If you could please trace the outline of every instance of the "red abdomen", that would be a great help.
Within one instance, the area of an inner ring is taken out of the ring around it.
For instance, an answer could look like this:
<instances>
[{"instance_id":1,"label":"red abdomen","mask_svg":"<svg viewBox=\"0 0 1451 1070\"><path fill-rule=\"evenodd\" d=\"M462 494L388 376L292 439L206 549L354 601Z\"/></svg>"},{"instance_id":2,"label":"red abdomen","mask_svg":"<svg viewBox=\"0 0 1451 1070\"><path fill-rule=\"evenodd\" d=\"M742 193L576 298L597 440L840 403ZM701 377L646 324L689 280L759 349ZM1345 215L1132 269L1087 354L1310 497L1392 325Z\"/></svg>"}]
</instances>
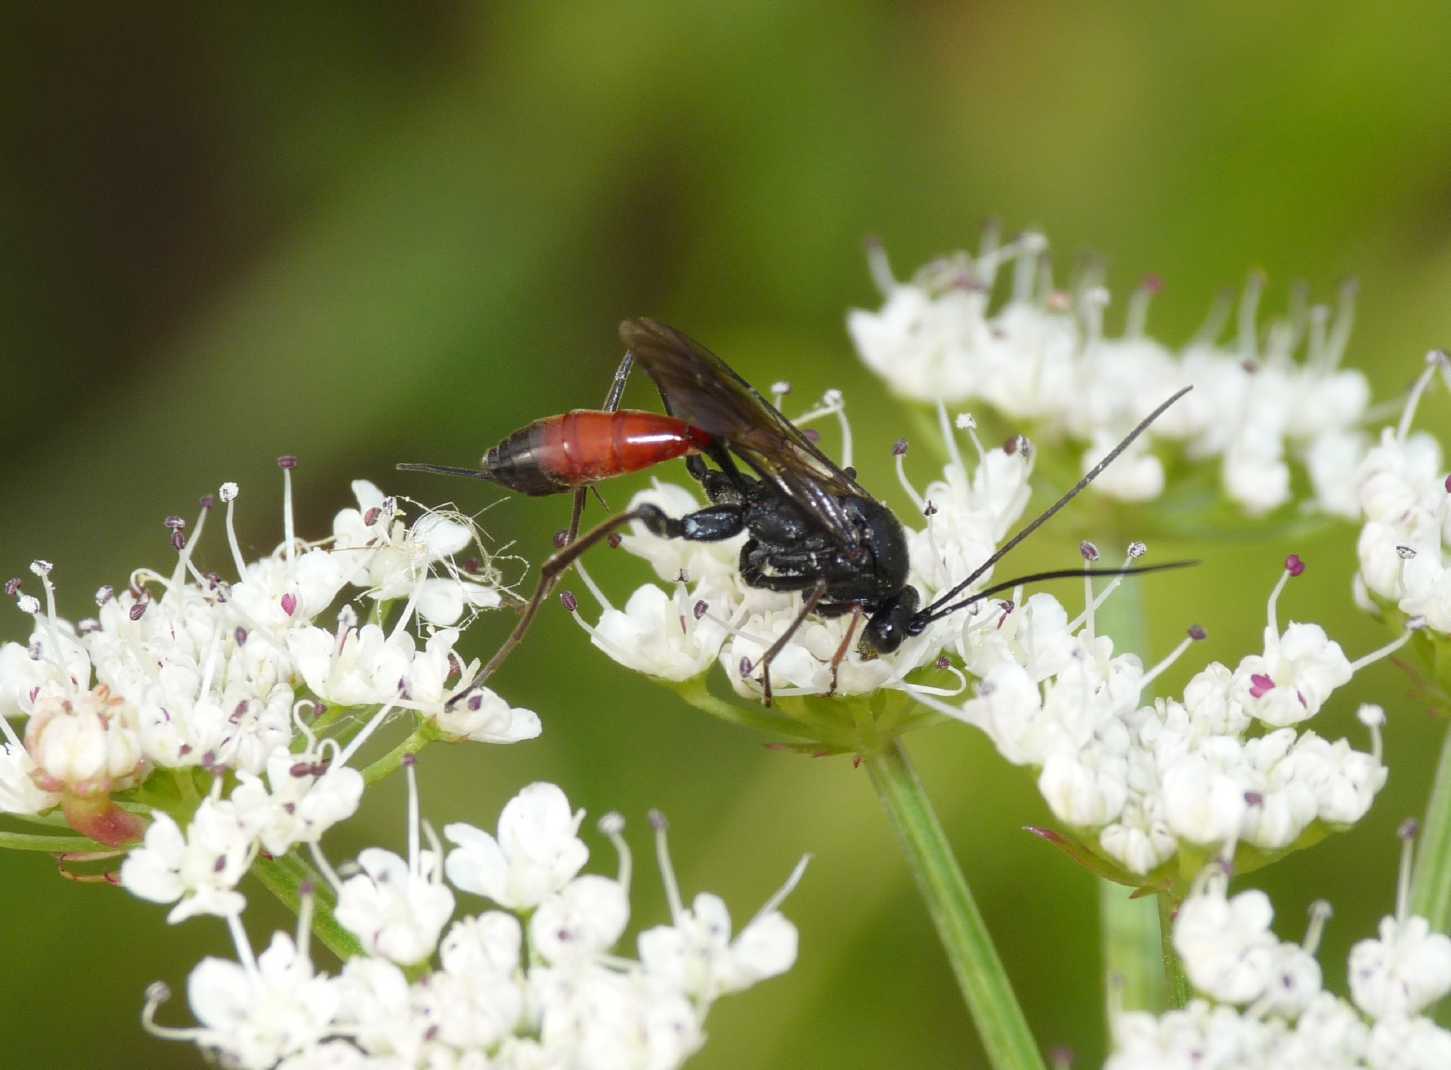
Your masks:
<instances>
[{"instance_id":1,"label":"red abdomen","mask_svg":"<svg viewBox=\"0 0 1451 1070\"><path fill-rule=\"evenodd\" d=\"M556 493L702 451L714 441L709 434L676 418L651 412L628 410L614 412L576 410L530 423L492 448L483 459L482 472L489 478L528 495Z\"/></svg>"}]
</instances>

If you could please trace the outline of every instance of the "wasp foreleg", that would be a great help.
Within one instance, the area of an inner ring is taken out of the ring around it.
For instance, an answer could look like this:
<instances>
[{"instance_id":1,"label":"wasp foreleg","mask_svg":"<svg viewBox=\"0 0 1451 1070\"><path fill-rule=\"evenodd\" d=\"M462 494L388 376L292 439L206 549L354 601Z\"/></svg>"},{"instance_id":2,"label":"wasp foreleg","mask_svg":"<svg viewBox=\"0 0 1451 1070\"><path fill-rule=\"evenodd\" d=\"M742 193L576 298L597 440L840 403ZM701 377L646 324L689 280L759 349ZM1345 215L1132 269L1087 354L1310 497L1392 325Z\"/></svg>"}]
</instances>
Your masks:
<instances>
[{"instance_id":1,"label":"wasp foreleg","mask_svg":"<svg viewBox=\"0 0 1451 1070\"><path fill-rule=\"evenodd\" d=\"M767 706L772 706L772 688L770 678L770 665L790 641L826 593L827 584L819 580L803 600L801 610L789 626L776 639L761 657L759 664L763 694L763 703Z\"/></svg>"}]
</instances>

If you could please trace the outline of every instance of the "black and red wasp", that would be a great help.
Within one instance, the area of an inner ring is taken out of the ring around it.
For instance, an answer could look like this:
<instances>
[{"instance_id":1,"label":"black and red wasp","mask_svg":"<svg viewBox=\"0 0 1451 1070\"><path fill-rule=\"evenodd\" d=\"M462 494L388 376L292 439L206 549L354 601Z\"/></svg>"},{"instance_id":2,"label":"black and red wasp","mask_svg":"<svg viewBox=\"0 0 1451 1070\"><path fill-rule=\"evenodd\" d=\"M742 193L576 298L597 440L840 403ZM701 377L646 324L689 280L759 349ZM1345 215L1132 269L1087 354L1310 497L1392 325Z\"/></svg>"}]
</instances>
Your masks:
<instances>
[{"instance_id":1,"label":"black and red wasp","mask_svg":"<svg viewBox=\"0 0 1451 1070\"><path fill-rule=\"evenodd\" d=\"M771 703L770 664L809 615L854 617L833 662L833 673L846 654L858 622L865 618L857 648L864 657L888 653L947 615L1021 584L1085 575L1084 568L1045 571L994 584L971 594L964 593L986 572L1080 492L1189 388L1170 397L1138 424L1072 488L1021 529L962 580L928 604L910 583L906 531L893 512L860 485L852 468L841 468L724 361L675 329L647 318L623 321L619 333L626 350L602 410L577 410L531 422L488 451L477 469L427 464L402 464L399 468L481 478L532 496L575 491L573 514L558 550L542 565L540 583L512 634L474 681L487 680L522 638L561 574L585 551L634 521L658 537L717 542L746 532L739 565L742 580L751 587L803 594L799 615L758 660L764 701ZM678 519L647 503L610 518L576 539L587 488L599 481L681 458L711 503ZM633 364L640 364L658 389L666 414L618 408ZM1124 575L1181 567L1186 561L1151 566L1089 571L1089 575Z\"/></svg>"}]
</instances>

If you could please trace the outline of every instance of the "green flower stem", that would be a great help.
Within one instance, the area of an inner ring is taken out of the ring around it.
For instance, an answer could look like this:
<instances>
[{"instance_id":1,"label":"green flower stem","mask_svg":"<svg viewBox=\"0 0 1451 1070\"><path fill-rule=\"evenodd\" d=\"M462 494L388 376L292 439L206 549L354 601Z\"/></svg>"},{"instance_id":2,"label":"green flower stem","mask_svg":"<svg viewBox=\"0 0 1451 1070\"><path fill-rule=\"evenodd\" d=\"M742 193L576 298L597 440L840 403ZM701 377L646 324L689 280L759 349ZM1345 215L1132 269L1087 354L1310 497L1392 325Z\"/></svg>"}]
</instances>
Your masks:
<instances>
[{"instance_id":1,"label":"green flower stem","mask_svg":"<svg viewBox=\"0 0 1451 1070\"><path fill-rule=\"evenodd\" d=\"M429 744L440 737L430 722L424 721L407 737L386 754L361 770L365 785L369 786L397 771L401 767L405 757L417 753Z\"/></svg>"},{"instance_id":2,"label":"green flower stem","mask_svg":"<svg viewBox=\"0 0 1451 1070\"><path fill-rule=\"evenodd\" d=\"M1098 878L1102 950L1106 974L1121 995L1121 1005L1124 1010L1160 1011L1166 1007L1166 964L1162 956L1160 925L1152 896L1131 897L1134 889ZM1113 999L1108 1004L1111 1025Z\"/></svg>"},{"instance_id":3,"label":"green flower stem","mask_svg":"<svg viewBox=\"0 0 1451 1070\"><path fill-rule=\"evenodd\" d=\"M253 865L251 872L276 898L295 914L300 912L301 897L300 888L306 881L314 884L314 908L312 931L317 940L343 961L362 953L362 948L354 936L337 922L329 897L320 894L326 886L299 858L259 858Z\"/></svg>"},{"instance_id":4,"label":"green flower stem","mask_svg":"<svg viewBox=\"0 0 1451 1070\"><path fill-rule=\"evenodd\" d=\"M1131 889L1100 878L1098 882L1101 944L1106 975L1122 994L1122 1009L1158 1011L1165 1009L1169 957L1173 957L1172 945L1166 943L1155 908L1148 895L1130 899ZM1113 637L1116 652L1131 651L1147 657L1147 614L1142 583L1130 577L1119 587L1095 614L1096 631ZM1106 1009L1111 1021L1114 999L1110 999ZM1145 694L1140 701L1148 702L1152 696Z\"/></svg>"},{"instance_id":5,"label":"green flower stem","mask_svg":"<svg viewBox=\"0 0 1451 1070\"><path fill-rule=\"evenodd\" d=\"M1174 949L1172 939L1173 917L1179 903L1167 893L1159 893L1154 897L1158 905L1158 912L1163 972L1168 991L1169 1006L1173 1008L1181 1008L1188 1004L1191 992L1182 963Z\"/></svg>"},{"instance_id":6,"label":"green flower stem","mask_svg":"<svg viewBox=\"0 0 1451 1070\"><path fill-rule=\"evenodd\" d=\"M1425 917L1434 931L1445 932L1451 927L1451 725L1447 726L1434 776L1432 791L1423 823L1411 888L1411 909L1414 914Z\"/></svg>"},{"instance_id":7,"label":"green flower stem","mask_svg":"<svg viewBox=\"0 0 1451 1070\"><path fill-rule=\"evenodd\" d=\"M4 817L26 823L46 827L70 830L70 826L61 812L57 810L46 814L6 814Z\"/></svg>"},{"instance_id":8,"label":"green flower stem","mask_svg":"<svg viewBox=\"0 0 1451 1070\"><path fill-rule=\"evenodd\" d=\"M109 851L107 847L84 836L53 836L49 835L11 832L0 832L0 849L47 852L54 853Z\"/></svg>"},{"instance_id":9,"label":"green flower stem","mask_svg":"<svg viewBox=\"0 0 1451 1070\"><path fill-rule=\"evenodd\" d=\"M864 758L874 786L901 843L991 1063L996 1070L1043 1070L1045 1065L984 923L940 824L899 740L894 740Z\"/></svg>"},{"instance_id":10,"label":"green flower stem","mask_svg":"<svg viewBox=\"0 0 1451 1070\"><path fill-rule=\"evenodd\" d=\"M199 805L200 799L195 782L190 769L175 769L172 774L178 789L178 795L183 802L193 807Z\"/></svg>"}]
</instances>

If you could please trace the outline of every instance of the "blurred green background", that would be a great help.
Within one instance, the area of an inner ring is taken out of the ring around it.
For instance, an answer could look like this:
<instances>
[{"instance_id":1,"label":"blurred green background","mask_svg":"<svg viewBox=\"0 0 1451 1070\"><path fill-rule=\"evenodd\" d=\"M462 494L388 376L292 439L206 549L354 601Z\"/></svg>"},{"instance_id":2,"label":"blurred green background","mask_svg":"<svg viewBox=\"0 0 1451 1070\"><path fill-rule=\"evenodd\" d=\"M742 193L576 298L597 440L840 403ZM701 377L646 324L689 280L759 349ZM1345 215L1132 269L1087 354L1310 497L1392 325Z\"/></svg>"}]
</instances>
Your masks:
<instances>
[{"instance_id":1,"label":"blurred green background","mask_svg":"<svg viewBox=\"0 0 1451 1070\"><path fill-rule=\"evenodd\" d=\"M985 217L1046 229L1062 265L1086 248L1107 255L1118 294L1151 270L1167 283L1151 317L1155 334L1182 341L1218 290L1264 268L1274 305L1298 276L1326 298L1346 272L1361 276L1361 309L1350 355L1389 397L1451 331L1451 119L1444 79L1451 6L1227 3L1201 6L677 3L282 7L17 8L0 49L5 145L0 171L0 347L5 363L0 573L17 574L37 555L55 560L65 614L84 616L94 587L170 556L161 520L229 478L241 482L244 541L263 551L279 539L277 454L298 453L302 531L322 535L358 475L423 499L479 508L500 496L488 487L392 473L398 459L466 463L527 418L598 402L616 358L615 323L643 313L686 327L759 383L791 378L802 406L829 385L846 390L865 482L899 505L886 448L910 424L855 362L842 327L846 308L876 302L862 259L863 236L881 234L899 271L975 239ZM790 975L718 1005L698 1068L978 1066L981 1051L863 771L768 751L607 661L555 610L497 680L501 691L544 717L544 738L515 748L432 747L420 762L428 815L486 823L523 783L551 778L593 814L621 809L643 853L647 807L666 810L686 891L716 889L746 918L808 849L817 858L787 912L801 927L801 962ZM44 857L0 856L0 1005L7 1007L6 1065L191 1066L196 1052L145 1038L136 1023L145 984L161 977L178 990L198 956L227 947L222 925L205 919L167 928L162 910L111 889L62 883ZM1097 1064L1105 1044L1094 882L1019 829L1048 816L1031 782L965 727L926 731L912 745L1039 1037ZM1394 902L1397 821L1422 809L1439 732L1389 663L1358 676L1315 727L1366 746L1353 712L1366 699L1387 705L1390 782L1365 824L1256 878L1277 900L1282 936L1299 937L1308 901L1326 894L1337 908L1320 959L1338 985L1348 950ZM1282 615L1325 622L1354 657L1386 638L1348 606L1354 532L1344 527L1305 543L1162 547L1206 558L1194 574L1157 577L1148 590L1154 658L1197 620L1212 637L1165 687L1177 687L1207 656L1233 662L1258 644L1265 594L1286 551L1299 550L1312 569L1285 597ZM537 561L566 514L565 501L503 500L484 517L492 534ZM390 780L328 845L335 860L368 843L401 843L403 784ZM1039 537L1021 564L1063 560L1085 533L1115 544L1133 532L1082 532L1068 522ZM665 910L651 861L641 856L636 919L657 922ZM639 578L615 557L593 569L621 598ZM495 618L469 635L474 652L488 653L509 621ZM253 939L282 917L254 889ZM1440 398L1422 424L1445 423Z\"/></svg>"}]
</instances>

